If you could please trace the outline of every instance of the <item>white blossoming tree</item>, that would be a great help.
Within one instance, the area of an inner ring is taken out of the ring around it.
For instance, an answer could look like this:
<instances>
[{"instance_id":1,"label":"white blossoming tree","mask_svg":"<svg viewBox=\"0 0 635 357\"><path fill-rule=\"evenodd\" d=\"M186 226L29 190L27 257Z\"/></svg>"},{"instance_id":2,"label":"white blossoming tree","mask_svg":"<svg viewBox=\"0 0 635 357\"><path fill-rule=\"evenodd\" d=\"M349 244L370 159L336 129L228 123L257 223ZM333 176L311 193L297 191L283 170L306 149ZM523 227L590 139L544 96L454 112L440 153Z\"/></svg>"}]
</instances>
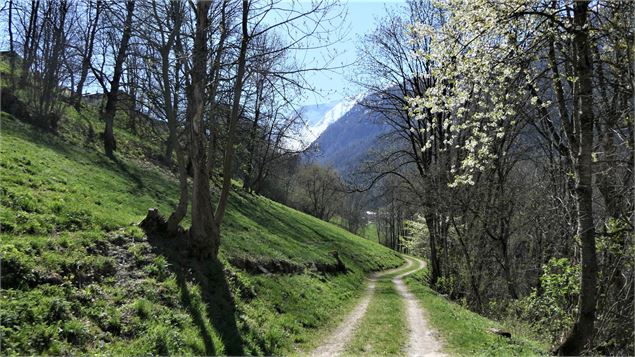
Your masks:
<instances>
[{"instance_id":1,"label":"white blossoming tree","mask_svg":"<svg viewBox=\"0 0 635 357\"><path fill-rule=\"evenodd\" d=\"M475 178L505 152L496 149L515 129L522 117L540 123L548 129L546 134L569 164L574 182L575 210L577 218L577 234L581 248L581 281L577 318L568 336L556 350L561 355L576 355L589 346L593 335L596 313L598 269L593 204L593 164L594 128L599 122L594 108L593 61L592 52L597 49L595 39L600 31L609 31L611 15L618 2L600 2L592 12L590 1L559 2L555 1L528 2L523 0L501 1L478 0L467 2L459 0L445 0L434 4L447 15L443 26L435 27L425 24L416 25L413 30L419 40L430 44L430 52L414 54L436 63L432 73L436 84L427 88L425 94L409 98L409 111L420 121L428 121L430 116L443 115L443 122L431 121L430 125L446 127L448 134L439 145L446 145L457 150L452 163L450 187L475 185ZM429 150L439 138L432 136L429 144L422 150Z\"/></svg>"}]
</instances>

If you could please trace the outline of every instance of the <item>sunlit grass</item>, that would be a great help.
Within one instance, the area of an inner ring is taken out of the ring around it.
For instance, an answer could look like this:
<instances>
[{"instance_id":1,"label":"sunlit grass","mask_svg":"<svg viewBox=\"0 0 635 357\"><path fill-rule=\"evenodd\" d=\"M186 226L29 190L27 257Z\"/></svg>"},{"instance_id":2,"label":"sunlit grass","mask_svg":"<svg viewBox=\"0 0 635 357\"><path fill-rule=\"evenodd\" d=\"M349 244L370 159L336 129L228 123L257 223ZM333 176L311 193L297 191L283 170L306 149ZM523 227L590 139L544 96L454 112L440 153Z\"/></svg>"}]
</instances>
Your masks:
<instances>
[{"instance_id":1,"label":"sunlit grass","mask_svg":"<svg viewBox=\"0 0 635 357\"><path fill-rule=\"evenodd\" d=\"M205 302L217 290L195 281L181 281L170 260L163 257L137 226L151 206L168 215L178 199L178 184L170 172L143 161L137 152L128 148L136 136L123 136L117 162L104 157L98 142L86 146L81 122L88 120L100 131L95 109L85 111L88 118L68 117L62 121L61 133L56 136L40 132L3 113L0 137L0 219L2 230L0 250L3 256L3 287L0 308L2 351L8 354L87 354L102 353L120 355L230 353L236 351L225 325L211 323L220 308ZM261 197L236 191L232 196L223 229L221 256L226 271L213 271L209 274L222 274L228 282L233 301L222 300L236 309L222 316L234 321L244 354L281 354L318 343L325 328L333 325L364 291L365 274L401 264L402 259L386 248L373 244L342 229ZM236 256L261 261L280 259L307 266L315 262L333 263L332 251L337 251L349 270L347 274L329 275L308 271L292 275L252 275L241 271L226 263ZM212 281L218 276L203 277Z\"/></svg>"},{"instance_id":2,"label":"sunlit grass","mask_svg":"<svg viewBox=\"0 0 635 357\"><path fill-rule=\"evenodd\" d=\"M505 329L505 327L495 322L477 314L445 298L427 287L425 280L426 271L423 270L405 278L409 290L418 298L420 305L424 308L431 326L438 331L444 343L445 350L453 355L470 356L524 356L547 355L547 345L519 336L513 335L510 339L492 333L487 330L493 328Z\"/></svg>"}]
</instances>

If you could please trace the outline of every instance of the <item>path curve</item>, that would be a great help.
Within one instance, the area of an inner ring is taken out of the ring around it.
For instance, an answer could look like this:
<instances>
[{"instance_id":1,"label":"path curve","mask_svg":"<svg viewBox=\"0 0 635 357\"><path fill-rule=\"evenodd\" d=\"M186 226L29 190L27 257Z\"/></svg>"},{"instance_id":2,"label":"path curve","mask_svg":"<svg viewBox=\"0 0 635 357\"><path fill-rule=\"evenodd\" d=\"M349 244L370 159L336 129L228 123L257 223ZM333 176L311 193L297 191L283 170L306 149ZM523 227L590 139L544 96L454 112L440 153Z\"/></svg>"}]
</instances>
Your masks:
<instances>
[{"instance_id":1,"label":"path curve","mask_svg":"<svg viewBox=\"0 0 635 357\"><path fill-rule=\"evenodd\" d=\"M420 307L416 297L408 290L403 280L404 277L422 269L426 266L422 260L412 257L404 257L408 260L412 259L419 264L418 268L399 275L392 279L397 290L405 302L407 321L408 321L409 335L408 343L406 347L406 356L446 356L442 351L442 344L437 337L436 333L431 329L429 324L426 319L422 308Z\"/></svg>"},{"instance_id":2,"label":"path curve","mask_svg":"<svg viewBox=\"0 0 635 357\"><path fill-rule=\"evenodd\" d=\"M400 267L376 273L370 274L367 290L365 295L355 308L340 324L337 328L322 344L311 353L311 356L320 357L327 357L339 355L343 353L347 345L353 337L357 327L366 313L368 307L374 292L377 278L389 274L410 268L414 263L410 260L406 258L406 263Z\"/></svg>"}]
</instances>

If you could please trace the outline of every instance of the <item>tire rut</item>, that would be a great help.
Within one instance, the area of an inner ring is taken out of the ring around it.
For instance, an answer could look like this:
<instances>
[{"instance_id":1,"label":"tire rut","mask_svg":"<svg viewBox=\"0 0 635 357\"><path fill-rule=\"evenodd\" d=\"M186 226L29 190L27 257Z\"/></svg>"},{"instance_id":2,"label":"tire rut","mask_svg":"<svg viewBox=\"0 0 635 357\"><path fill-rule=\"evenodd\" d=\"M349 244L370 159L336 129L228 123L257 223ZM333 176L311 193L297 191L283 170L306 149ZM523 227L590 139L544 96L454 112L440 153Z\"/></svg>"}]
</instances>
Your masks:
<instances>
[{"instance_id":1,"label":"tire rut","mask_svg":"<svg viewBox=\"0 0 635 357\"><path fill-rule=\"evenodd\" d=\"M353 338L357 328L364 317L374 293L377 279L387 275L403 272L391 279L396 289L404 300L409 336L405 351L407 356L446 356L442 351L442 344L430 328L423 311L414 295L409 292L403 280L404 277L420 270L425 266L424 262L416 258L404 257L406 262L403 266L373 274L369 278L369 283L365 295L348 316L340 323L335 331L319 346L309 355L318 357L335 356L341 355L345 351L346 347ZM414 264L419 264L415 269L411 269Z\"/></svg>"},{"instance_id":2,"label":"tire rut","mask_svg":"<svg viewBox=\"0 0 635 357\"><path fill-rule=\"evenodd\" d=\"M396 268L376 273L370 274L367 290L365 295L352 312L342 321L334 332L317 348L309 355L314 356L327 357L341 355L344 351L346 347L353 337L358 326L365 315L375 290L376 280L380 277L400 271L408 269L414 264L411 260L406 259L406 264Z\"/></svg>"},{"instance_id":3,"label":"tire rut","mask_svg":"<svg viewBox=\"0 0 635 357\"><path fill-rule=\"evenodd\" d=\"M403 280L404 277L422 269L426 264L419 259L407 257L415 261L419 264L418 268L399 275L392 279L398 292L404 300L409 332L409 337L405 352L407 356L446 356L442 351L443 346L436 334L430 327L423 310L419 305L417 299L407 288Z\"/></svg>"}]
</instances>

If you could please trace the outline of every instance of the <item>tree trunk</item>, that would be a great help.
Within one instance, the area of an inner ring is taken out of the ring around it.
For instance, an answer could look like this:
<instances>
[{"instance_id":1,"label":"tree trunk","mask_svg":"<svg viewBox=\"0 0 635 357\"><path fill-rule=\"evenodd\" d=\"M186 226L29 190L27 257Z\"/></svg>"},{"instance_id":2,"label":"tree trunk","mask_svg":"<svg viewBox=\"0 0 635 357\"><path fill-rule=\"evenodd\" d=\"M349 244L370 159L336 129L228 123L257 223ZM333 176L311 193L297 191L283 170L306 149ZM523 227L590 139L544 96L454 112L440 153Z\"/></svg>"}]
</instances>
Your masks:
<instances>
[{"instance_id":1,"label":"tree trunk","mask_svg":"<svg viewBox=\"0 0 635 357\"><path fill-rule=\"evenodd\" d=\"M430 285L433 286L437 283L438 280L441 275L441 270L437 250L437 227L435 214L429 213L424 216L429 233L430 257L431 274L430 277Z\"/></svg>"},{"instance_id":2,"label":"tree trunk","mask_svg":"<svg viewBox=\"0 0 635 357\"><path fill-rule=\"evenodd\" d=\"M175 134L176 130L176 126L168 121L168 125L169 131L168 138L166 141L166 147L163 160L164 163L169 169L172 165L172 157L175 150L176 142L177 138Z\"/></svg>"},{"instance_id":3,"label":"tree trunk","mask_svg":"<svg viewBox=\"0 0 635 357\"><path fill-rule=\"evenodd\" d=\"M104 137L104 149L107 156L112 158L116 149L116 143L114 135L114 120L118 99L118 95L122 73L123 73L123 66L132 32L132 23L135 1L129 0L126 5L127 11L121 42L120 42L114 68L112 80L110 82L110 89L107 94L107 102L102 115L105 124Z\"/></svg>"},{"instance_id":4,"label":"tree trunk","mask_svg":"<svg viewBox=\"0 0 635 357\"><path fill-rule=\"evenodd\" d=\"M188 177L185 157L184 157L182 149L178 143L176 149L179 178L180 197L177 207L167 220L167 228L168 234L175 235L178 231L180 223L187 213L188 203L189 198L188 195L188 183L187 181Z\"/></svg>"},{"instance_id":5,"label":"tree trunk","mask_svg":"<svg viewBox=\"0 0 635 357\"><path fill-rule=\"evenodd\" d=\"M575 85L578 93L574 100L578 102L579 113L574 113L577 117L579 132L579 147L575 157L576 189L575 187L578 225L578 234L580 238L582 247L582 264L578 314L570 334L557 351L559 355L578 355L586 348L590 347L594 330L597 294L597 277L598 271L593 214L592 185L592 160L594 120L593 109L592 68L587 19L589 1L575 1L574 6L574 42L575 50L574 67L577 78Z\"/></svg>"},{"instance_id":6,"label":"tree trunk","mask_svg":"<svg viewBox=\"0 0 635 357\"><path fill-rule=\"evenodd\" d=\"M225 154L223 164L223 181L219 201L215 213L216 225L220 227L225 211L228 200L231 187L232 169L235 149L234 142L241 108L240 103L246 67L246 57L249 40L248 24L249 6L249 1L242 0L242 33L237 72L233 92L233 99L229 127L227 135L227 141L225 145Z\"/></svg>"},{"instance_id":7,"label":"tree trunk","mask_svg":"<svg viewBox=\"0 0 635 357\"><path fill-rule=\"evenodd\" d=\"M505 235L500 237L499 244L500 244L502 259L503 259L502 266L504 277L505 278L509 294L512 299L518 299L518 294L517 294L511 270L511 262L509 258L508 248L509 236Z\"/></svg>"},{"instance_id":8,"label":"tree trunk","mask_svg":"<svg viewBox=\"0 0 635 357\"><path fill-rule=\"evenodd\" d=\"M114 118L116 111L117 93L118 89L113 92L112 88L111 86L111 91L107 95L107 102L104 110L102 113L102 118L105 124L104 135L104 146L105 154L109 157L114 158L114 152L116 149L116 141L114 135Z\"/></svg>"},{"instance_id":9,"label":"tree trunk","mask_svg":"<svg viewBox=\"0 0 635 357\"><path fill-rule=\"evenodd\" d=\"M40 1L36 0L31 3L31 11L29 19L29 24L25 36L23 47L22 74L21 72L20 85L25 86L27 81L28 75L31 69L31 66L35 56L35 52L39 43L39 36L37 32L38 16Z\"/></svg>"},{"instance_id":10,"label":"tree trunk","mask_svg":"<svg viewBox=\"0 0 635 357\"><path fill-rule=\"evenodd\" d=\"M196 29L193 52L193 64L191 72L191 87L189 91L189 118L191 122L190 129L190 140L191 160L193 172L192 203L192 223L189 233L192 251L201 259L206 258L216 258L220 242L220 233L215 223L214 214L212 210L207 159L207 141L203 119L205 84L205 79L207 75L207 38L208 14L210 6L210 2L200 1L196 5Z\"/></svg>"},{"instance_id":11,"label":"tree trunk","mask_svg":"<svg viewBox=\"0 0 635 357\"><path fill-rule=\"evenodd\" d=\"M83 92L83 88L88 75L88 72L90 68L96 34L98 27L98 23L102 5L101 0L97 0L95 7L95 17L90 25L88 38L85 40L86 50L82 58L82 65L80 75L77 86L75 90L73 101L74 108L79 111L81 107L81 101Z\"/></svg>"},{"instance_id":12,"label":"tree trunk","mask_svg":"<svg viewBox=\"0 0 635 357\"><path fill-rule=\"evenodd\" d=\"M138 135L137 124L137 114L136 110L137 106L137 90L136 75L131 68L129 63L127 72L128 74L128 96L126 105L127 109L128 122L128 126L130 130L134 135ZM136 63L132 65L136 67Z\"/></svg>"},{"instance_id":13,"label":"tree trunk","mask_svg":"<svg viewBox=\"0 0 635 357\"><path fill-rule=\"evenodd\" d=\"M13 0L9 0L8 19L8 30L9 34L10 56L11 83L11 90L15 90L16 83L15 78L15 65L17 53L16 53L14 45L13 28Z\"/></svg>"},{"instance_id":14,"label":"tree trunk","mask_svg":"<svg viewBox=\"0 0 635 357\"><path fill-rule=\"evenodd\" d=\"M177 131L178 127L177 118L180 88L180 81L179 74L181 70L181 61L175 61L174 80L175 86L173 91L170 85L169 66L169 54L174 44L176 44L176 51L180 53L181 47L180 39L178 36L180 30L182 19L182 13L178 7L174 7L171 15L174 20L174 27L166 44L161 50L162 62L162 71L164 104L168 119L169 137L166 150L166 164L171 167L172 159L172 151L176 152L179 181L180 195L177 207L167 220L167 230L169 235L174 235L178 232L180 223L187 213L189 200L188 191L188 178L186 158L184 154L186 149L180 144Z\"/></svg>"},{"instance_id":15,"label":"tree trunk","mask_svg":"<svg viewBox=\"0 0 635 357\"><path fill-rule=\"evenodd\" d=\"M258 124L260 117L260 108L262 100L261 96L262 88L262 83L256 83L256 93L255 110L254 119L250 130L249 141L247 145L247 152L248 156L247 160L247 167L245 176L244 181L243 189L248 192L252 192L252 186L255 179L253 178L254 166L256 143L256 138L258 130Z\"/></svg>"}]
</instances>

